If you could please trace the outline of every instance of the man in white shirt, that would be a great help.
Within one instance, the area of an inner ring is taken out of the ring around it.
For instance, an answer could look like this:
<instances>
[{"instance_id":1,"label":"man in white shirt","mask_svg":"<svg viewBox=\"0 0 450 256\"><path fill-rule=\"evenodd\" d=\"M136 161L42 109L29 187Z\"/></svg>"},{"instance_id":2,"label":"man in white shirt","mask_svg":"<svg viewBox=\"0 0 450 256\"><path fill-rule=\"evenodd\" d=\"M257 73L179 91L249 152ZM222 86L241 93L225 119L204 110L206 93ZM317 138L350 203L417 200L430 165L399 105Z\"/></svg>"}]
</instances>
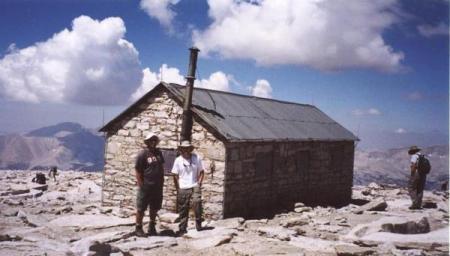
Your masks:
<instances>
[{"instance_id":1,"label":"man in white shirt","mask_svg":"<svg viewBox=\"0 0 450 256\"><path fill-rule=\"evenodd\" d=\"M174 174L174 180L178 193L178 207L180 223L179 224L179 235L186 233L191 199L192 199L192 206L195 214L196 222L196 228L199 232L202 228L201 226L202 218L201 185L202 185L204 174L204 170L201 159L200 157L192 152L194 148L189 141L182 141L179 148L181 155L176 158L171 172Z\"/></svg>"},{"instance_id":2,"label":"man in white shirt","mask_svg":"<svg viewBox=\"0 0 450 256\"><path fill-rule=\"evenodd\" d=\"M416 209L421 209L422 202L423 192L425 186L426 176L420 175L418 169L418 163L420 155L419 151L422 150L416 146L411 146L407 153L411 156L410 163L411 163L410 168L411 174L408 187L410 197L412 201L412 205L408 208L413 210Z\"/></svg>"}]
</instances>

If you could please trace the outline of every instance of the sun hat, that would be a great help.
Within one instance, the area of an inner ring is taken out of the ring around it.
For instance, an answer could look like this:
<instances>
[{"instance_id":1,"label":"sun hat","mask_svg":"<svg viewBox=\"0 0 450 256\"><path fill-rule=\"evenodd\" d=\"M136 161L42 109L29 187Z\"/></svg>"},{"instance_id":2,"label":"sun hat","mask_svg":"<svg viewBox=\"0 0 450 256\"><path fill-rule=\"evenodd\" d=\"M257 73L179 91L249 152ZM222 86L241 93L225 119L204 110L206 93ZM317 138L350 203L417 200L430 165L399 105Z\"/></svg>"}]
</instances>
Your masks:
<instances>
[{"instance_id":1,"label":"sun hat","mask_svg":"<svg viewBox=\"0 0 450 256\"><path fill-rule=\"evenodd\" d=\"M179 146L179 148L193 148L193 145L189 142L191 141L185 140L181 142Z\"/></svg>"},{"instance_id":2,"label":"sun hat","mask_svg":"<svg viewBox=\"0 0 450 256\"><path fill-rule=\"evenodd\" d=\"M408 151L408 154L412 155L413 154L414 154L420 151L421 149L416 146L411 146Z\"/></svg>"},{"instance_id":3,"label":"sun hat","mask_svg":"<svg viewBox=\"0 0 450 256\"><path fill-rule=\"evenodd\" d=\"M153 137L157 137L156 138L158 141L159 139L158 137L155 133L151 132L149 133L145 136L144 142L145 141L147 141L153 138Z\"/></svg>"}]
</instances>

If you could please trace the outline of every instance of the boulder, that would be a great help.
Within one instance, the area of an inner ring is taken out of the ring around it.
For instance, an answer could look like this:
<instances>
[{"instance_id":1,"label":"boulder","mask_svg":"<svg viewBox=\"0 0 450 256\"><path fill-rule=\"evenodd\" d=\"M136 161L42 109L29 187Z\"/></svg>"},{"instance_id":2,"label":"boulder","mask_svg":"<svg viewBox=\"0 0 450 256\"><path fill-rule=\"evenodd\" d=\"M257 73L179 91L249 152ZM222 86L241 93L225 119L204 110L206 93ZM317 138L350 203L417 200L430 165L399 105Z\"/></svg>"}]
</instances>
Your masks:
<instances>
[{"instance_id":1,"label":"boulder","mask_svg":"<svg viewBox=\"0 0 450 256\"><path fill-rule=\"evenodd\" d=\"M310 207L298 207L293 210L297 213L309 212L312 211L312 208Z\"/></svg>"},{"instance_id":2,"label":"boulder","mask_svg":"<svg viewBox=\"0 0 450 256\"><path fill-rule=\"evenodd\" d=\"M386 232L404 234L419 234L426 233L430 232L430 225L427 218L425 217L424 217L417 222L413 221L409 221L404 223L387 223L382 225L382 230Z\"/></svg>"},{"instance_id":3,"label":"boulder","mask_svg":"<svg viewBox=\"0 0 450 256\"><path fill-rule=\"evenodd\" d=\"M290 227L306 225L309 223L309 219L304 217L293 217L286 219L279 224L286 228Z\"/></svg>"},{"instance_id":4,"label":"boulder","mask_svg":"<svg viewBox=\"0 0 450 256\"><path fill-rule=\"evenodd\" d=\"M167 212L165 213L159 214L159 220L162 222L171 223L175 223L175 221L178 217L179 215L175 213Z\"/></svg>"},{"instance_id":5,"label":"boulder","mask_svg":"<svg viewBox=\"0 0 450 256\"><path fill-rule=\"evenodd\" d=\"M236 217L238 218L233 218L218 220L213 223L213 226L217 227L221 227L233 229L239 229L245 221L246 220L240 217Z\"/></svg>"},{"instance_id":6,"label":"boulder","mask_svg":"<svg viewBox=\"0 0 450 256\"><path fill-rule=\"evenodd\" d=\"M363 205L354 211L354 213L358 214L362 214L365 211L385 211L387 207L387 204L385 200L381 198L377 199L376 199L364 205Z\"/></svg>"}]
</instances>

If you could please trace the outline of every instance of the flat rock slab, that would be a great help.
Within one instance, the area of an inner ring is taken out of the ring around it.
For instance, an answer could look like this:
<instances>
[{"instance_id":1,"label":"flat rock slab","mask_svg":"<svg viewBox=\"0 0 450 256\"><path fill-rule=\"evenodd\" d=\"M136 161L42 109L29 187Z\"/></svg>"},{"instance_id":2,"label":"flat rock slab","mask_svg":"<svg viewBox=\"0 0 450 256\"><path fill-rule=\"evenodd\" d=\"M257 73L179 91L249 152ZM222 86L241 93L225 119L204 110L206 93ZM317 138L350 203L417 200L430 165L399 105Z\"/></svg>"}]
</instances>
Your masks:
<instances>
[{"instance_id":1,"label":"flat rock slab","mask_svg":"<svg viewBox=\"0 0 450 256\"><path fill-rule=\"evenodd\" d=\"M375 200L370 202L364 205L363 205L354 211L354 212L358 214L362 214L365 211L385 211L388 205L384 199L377 199Z\"/></svg>"},{"instance_id":2,"label":"flat rock slab","mask_svg":"<svg viewBox=\"0 0 450 256\"><path fill-rule=\"evenodd\" d=\"M449 246L449 236L448 227L437 230L424 234L399 234L383 232L376 232L363 236L362 240L377 242L389 242L395 244L400 244L404 245L411 244L411 248L417 248L421 245L420 247L432 247L438 245L442 245Z\"/></svg>"},{"instance_id":3,"label":"flat rock slab","mask_svg":"<svg viewBox=\"0 0 450 256\"><path fill-rule=\"evenodd\" d=\"M199 250L219 246L228 243L233 239L233 235L231 234L225 234L223 235L219 235L197 239L192 240L187 242L188 246L194 249Z\"/></svg>"},{"instance_id":4,"label":"flat rock slab","mask_svg":"<svg viewBox=\"0 0 450 256\"><path fill-rule=\"evenodd\" d=\"M118 226L129 226L134 225L135 221L131 218L120 218L115 216L95 215L67 215L58 218L49 222L48 224L63 227L77 227L81 230L90 229L100 229Z\"/></svg>"},{"instance_id":5,"label":"flat rock slab","mask_svg":"<svg viewBox=\"0 0 450 256\"><path fill-rule=\"evenodd\" d=\"M293 218L289 218L282 221L281 224L284 227L288 227L301 226L309 224L309 219L304 217L291 217Z\"/></svg>"},{"instance_id":6,"label":"flat rock slab","mask_svg":"<svg viewBox=\"0 0 450 256\"><path fill-rule=\"evenodd\" d=\"M129 238L133 233L134 232L116 231L111 231L109 232L105 232L101 233L91 236L85 237L82 239L73 243L70 250L72 252L77 255L82 255L89 252L91 249L91 247L97 244L102 244L114 242L119 241L119 240Z\"/></svg>"},{"instance_id":7,"label":"flat rock slab","mask_svg":"<svg viewBox=\"0 0 450 256\"><path fill-rule=\"evenodd\" d=\"M291 239L288 244L302 249L306 251L316 252L318 254L316 255L329 254L335 254L335 247L339 245L352 245L352 244L339 241L330 241L321 239L305 237L306 236L299 236L295 237L291 237Z\"/></svg>"},{"instance_id":8,"label":"flat rock slab","mask_svg":"<svg viewBox=\"0 0 450 256\"><path fill-rule=\"evenodd\" d=\"M227 228L236 229L240 228L245 221L246 220L240 217L238 217L236 218L224 219L215 221L212 225L216 227L222 227Z\"/></svg>"},{"instance_id":9,"label":"flat rock slab","mask_svg":"<svg viewBox=\"0 0 450 256\"><path fill-rule=\"evenodd\" d=\"M141 238L135 237L119 241L120 242L113 243L113 245L119 248L123 252L128 252L136 250L150 250L155 248L164 247L170 247L178 245L176 238L172 237L162 236L153 236L146 238Z\"/></svg>"},{"instance_id":10,"label":"flat rock slab","mask_svg":"<svg viewBox=\"0 0 450 256\"><path fill-rule=\"evenodd\" d=\"M355 246L347 245L338 245L335 247L336 253L339 256L363 256L374 255L375 251L375 250L371 248Z\"/></svg>"},{"instance_id":11,"label":"flat rock slab","mask_svg":"<svg viewBox=\"0 0 450 256\"><path fill-rule=\"evenodd\" d=\"M269 227L261 227L256 230L259 234L268 238L272 238L277 239L283 241L290 241L291 237L291 236L296 235L296 232L279 226L272 227L268 226Z\"/></svg>"},{"instance_id":12,"label":"flat rock slab","mask_svg":"<svg viewBox=\"0 0 450 256\"><path fill-rule=\"evenodd\" d=\"M223 235L235 235L237 234L237 230L233 229L220 227L217 227L212 229L206 230L198 231L194 229L190 229L183 237L185 238L192 239L199 239Z\"/></svg>"},{"instance_id":13,"label":"flat rock slab","mask_svg":"<svg viewBox=\"0 0 450 256\"><path fill-rule=\"evenodd\" d=\"M249 241L240 243L236 243L234 242L223 246L232 248L235 253L234 255L263 255L267 256L272 255L297 256L304 256L305 254L297 247L290 245L286 243L282 243L275 241L269 241L267 240L263 242L256 240L250 239ZM307 255L310 256L310 254Z\"/></svg>"}]
</instances>

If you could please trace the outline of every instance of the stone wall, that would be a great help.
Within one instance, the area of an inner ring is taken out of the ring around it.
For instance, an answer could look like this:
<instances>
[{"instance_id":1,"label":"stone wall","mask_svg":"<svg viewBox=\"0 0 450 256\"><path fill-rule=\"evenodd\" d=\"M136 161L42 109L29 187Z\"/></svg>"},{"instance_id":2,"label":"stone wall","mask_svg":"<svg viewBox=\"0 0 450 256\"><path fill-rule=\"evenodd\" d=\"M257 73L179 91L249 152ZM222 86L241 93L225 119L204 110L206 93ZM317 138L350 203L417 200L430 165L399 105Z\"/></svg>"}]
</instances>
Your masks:
<instances>
[{"instance_id":1,"label":"stone wall","mask_svg":"<svg viewBox=\"0 0 450 256\"><path fill-rule=\"evenodd\" d=\"M160 149L176 149L179 142L179 136L181 129L181 120L182 108L162 90L136 108L134 112L130 114L112 131L108 134L105 152L105 160L102 201L104 205L125 207L134 209L135 201L136 186L134 165L136 156L144 146L143 140L147 132L154 131L160 138ZM205 169L205 177L202 192L205 217L217 219L222 217L222 213L225 159L225 148L223 143L216 138L195 120L193 126L192 143L196 148L195 152L202 157ZM165 176L163 204L163 209L176 212L176 190L171 176Z\"/></svg>"},{"instance_id":2,"label":"stone wall","mask_svg":"<svg viewBox=\"0 0 450 256\"><path fill-rule=\"evenodd\" d=\"M227 153L225 187L224 218L239 216L247 218L254 218L267 217L278 212L283 209L292 209L295 202L303 202L308 204L341 205L348 204L351 198L351 194L353 175L354 142L288 142L268 143L233 143L227 145Z\"/></svg>"}]
</instances>

